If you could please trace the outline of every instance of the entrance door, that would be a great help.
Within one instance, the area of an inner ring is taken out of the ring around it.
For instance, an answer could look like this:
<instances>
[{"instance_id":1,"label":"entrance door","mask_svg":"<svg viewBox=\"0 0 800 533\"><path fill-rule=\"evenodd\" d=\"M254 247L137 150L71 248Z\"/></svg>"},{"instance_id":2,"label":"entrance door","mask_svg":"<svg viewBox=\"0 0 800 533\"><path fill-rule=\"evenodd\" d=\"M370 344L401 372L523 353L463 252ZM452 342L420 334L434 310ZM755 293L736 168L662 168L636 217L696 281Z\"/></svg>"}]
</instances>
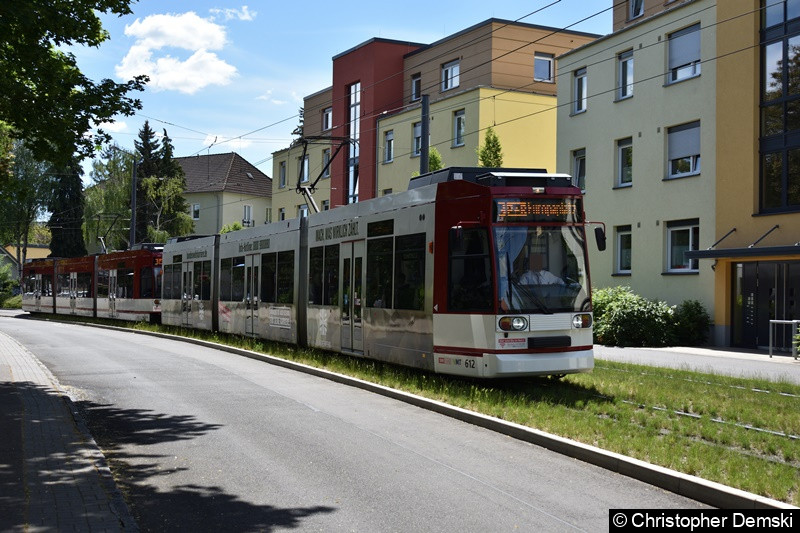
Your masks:
<instances>
[{"instance_id":1,"label":"entrance door","mask_svg":"<svg viewBox=\"0 0 800 533\"><path fill-rule=\"evenodd\" d=\"M245 330L247 335L255 335L257 331L259 311L259 267L260 259L258 255L250 255L245 257L245 300L246 318Z\"/></svg>"},{"instance_id":2,"label":"entrance door","mask_svg":"<svg viewBox=\"0 0 800 533\"><path fill-rule=\"evenodd\" d=\"M363 286L365 263L364 258L365 244L364 240L351 243L346 243L341 246L341 268L343 283L343 295L341 304L342 328L342 349L355 352L363 352L362 314Z\"/></svg>"},{"instance_id":3,"label":"entrance door","mask_svg":"<svg viewBox=\"0 0 800 533\"><path fill-rule=\"evenodd\" d=\"M118 287L117 278L117 270L110 270L108 283L109 283L108 289L109 307L109 314L112 318L117 316L116 309L117 285Z\"/></svg>"},{"instance_id":4,"label":"entrance door","mask_svg":"<svg viewBox=\"0 0 800 533\"><path fill-rule=\"evenodd\" d=\"M182 325L187 326L191 326L192 322L192 313L194 286L194 280L193 263L189 262L182 263L182 286L181 290L182 308Z\"/></svg>"},{"instance_id":5,"label":"entrance door","mask_svg":"<svg viewBox=\"0 0 800 533\"><path fill-rule=\"evenodd\" d=\"M756 348L767 348L769 344L770 327L773 328L773 348L790 350L792 326L780 324L770 325L770 320L800 320L800 303L797 298L800 294L800 262L749 262L734 264L733 333L732 344L736 346Z\"/></svg>"}]
</instances>

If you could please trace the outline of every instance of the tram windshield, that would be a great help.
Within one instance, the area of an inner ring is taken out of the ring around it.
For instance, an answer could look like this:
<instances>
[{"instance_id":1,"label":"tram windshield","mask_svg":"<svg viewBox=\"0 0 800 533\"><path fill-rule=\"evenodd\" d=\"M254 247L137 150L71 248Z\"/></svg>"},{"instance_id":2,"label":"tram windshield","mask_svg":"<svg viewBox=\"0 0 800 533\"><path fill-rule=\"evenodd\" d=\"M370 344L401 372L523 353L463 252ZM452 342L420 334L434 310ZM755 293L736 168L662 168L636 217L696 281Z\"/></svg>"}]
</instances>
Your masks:
<instances>
[{"instance_id":1,"label":"tram windshield","mask_svg":"<svg viewBox=\"0 0 800 533\"><path fill-rule=\"evenodd\" d=\"M585 241L581 226L552 226L536 225L532 226L494 226L493 233L496 254L497 294L500 312L517 313L550 313L588 310L590 305L587 269L585 259Z\"/></svg>"}]
</instances>

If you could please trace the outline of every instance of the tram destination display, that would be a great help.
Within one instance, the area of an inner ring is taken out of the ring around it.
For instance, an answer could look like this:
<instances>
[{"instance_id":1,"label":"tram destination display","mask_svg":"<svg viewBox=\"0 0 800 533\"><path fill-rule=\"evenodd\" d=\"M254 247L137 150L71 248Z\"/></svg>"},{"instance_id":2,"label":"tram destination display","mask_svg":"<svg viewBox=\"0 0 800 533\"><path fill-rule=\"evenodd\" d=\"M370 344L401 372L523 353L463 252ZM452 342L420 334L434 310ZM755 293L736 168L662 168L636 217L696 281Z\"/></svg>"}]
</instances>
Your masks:
<instances>
[{"instance_id":1,"label":"tram destination display","mask_svg":"<svg viewBox=\"0 0 800 533\"><path fill-rule=\"evenodd\" d=\"M502 198L494 200L494 222L550 222L573 223L582 222L582 209L578 199L570 198Z\"/></svg>"}]
</instances>

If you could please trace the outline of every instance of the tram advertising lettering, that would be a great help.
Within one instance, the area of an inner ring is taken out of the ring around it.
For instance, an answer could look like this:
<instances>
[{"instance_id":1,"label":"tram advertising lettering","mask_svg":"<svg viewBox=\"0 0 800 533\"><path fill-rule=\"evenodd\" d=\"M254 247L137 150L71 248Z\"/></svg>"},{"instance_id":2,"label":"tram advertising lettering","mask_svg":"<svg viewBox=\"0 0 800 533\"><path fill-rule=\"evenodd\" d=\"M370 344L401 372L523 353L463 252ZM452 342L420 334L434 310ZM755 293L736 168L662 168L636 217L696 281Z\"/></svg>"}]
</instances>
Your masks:
<instances>
[{"instance_id":1,"label":"tram advertising lettering","mask_svg":"<svg viewBox=\"0 0 800 533\"><path fill-rule=\"evenodd\" d=\"M544 198L540 199L495 199L495 222L579 222L581 218L577 202L573 199L567 198L553 199Z\"/></svg>"},{"instance_id":2,"label":"tram advertising lettering","mask_svg":"<svg viewBox=\"0 0 800 533\"><path fill-rule=\"evenodd\" d=\"M353 236L357 236L359 233L359 227L358 222L352 222L325 227L315 230L315 236L316 242L343 238Z\"/></svg>"}]
</instances>

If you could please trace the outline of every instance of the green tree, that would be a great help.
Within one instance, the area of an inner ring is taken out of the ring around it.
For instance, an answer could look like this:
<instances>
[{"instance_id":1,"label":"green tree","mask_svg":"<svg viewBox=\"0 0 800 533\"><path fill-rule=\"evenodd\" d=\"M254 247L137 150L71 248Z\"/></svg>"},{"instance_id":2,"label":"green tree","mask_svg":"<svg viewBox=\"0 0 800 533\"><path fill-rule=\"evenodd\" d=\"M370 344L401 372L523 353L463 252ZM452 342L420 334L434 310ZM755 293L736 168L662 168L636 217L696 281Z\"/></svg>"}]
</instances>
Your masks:
<instances>
[{"instance_id":1,"label":"green tree","mask_svg":"<svg viewBox=\"0 0 800 533\"><path fill-rule=\"evenodd\" d=\"M168 190L161 194L168 197L168 201L162 203L160 211L158 218L160 227L169 232L170 236L178 236L190 234L194 229L194 224L189 213L189 207L183 195L186 189L185 174L183 169L173 156L174 148L166 130L164 129L160 154L160 169L163 187Z\"/></svg>"},{"instance_id":2,"label":"green tree","mask_svg":"<svg viewBox=\"0 0 800 533\"><path fill-rule=\"evenodd\" d=\"M52 180L52 190L48 207L51 215L48 226L52 234L52 239L50 247L52 257L79 257L87 254L85 243L83 238L82 227L84 207L84 200L82 182L81 178L83 173L82 167L76 158L70 164L57 168Z\"/></svg>"},{"instance_id":3,"label":"green tree","mask_svg":"<svg viewBox=\"0 0 800 533\"><path fill-rule=\"evenodd\" d=\"M11 166L11 177L0 196L0 241L11 242L19 245L16 259L19 265L24 263L27 257L28 235L37 218L44 213L49 192L51 165L36 158L23 141L14 141L12 145Z\"/></svg>"},{"instance_id":4,"label":"green tree","mask_svg":"<svg viewBox=\"0 0 800 533\"><path fill-rule=\"evenodd\" d=\"M429 147L429 171L431 172L443 169L444 165L440 152L434 147Z\"/></svg>"},{"instance_id":5,"label":"green tree","mask_svg":"<svg viewBox=\"0 0 800 533\"><path fill-rule=\"evenodd\" d=\"M129 248L129 227L127 223L130 217L131 178L134 159L134 154L113 144L103 151L101 157L94 160L90 174L92 184L86 189L84 194L86 203L84 213L84 238L88 248L100 250L100 238L102 238L107 248L121 250ZM96 243L96 247L89 244Z\"/></svg>"},{"instance_id":6,"label":"green tree","mask_svg":"<svg viewBox=\"0 0 800 533\"><path fill-rule=\"evenodd\" d=\"M156 137L155 131L149 126L149 121L145 121L134 144L138 161L136 175L137 184L136 191L136 213L135 242L141 242L147 235L147 229L153 218L151 205L147 198L147 190L144 183L147 178L160 178L160 156L161 146Z\"/></svg>"},{"instance_id":7,"label":"green tree","mask_svg":"<svg viewBox=\"0 0 800 533\"><path fill-rule=\"evenodd\" d=\"M0 4L0 83L0 121L4 121L11 127L14 137L25 139L37 159L52 162L59 166L68 165L76 152L83 158L93 154L97 144L110 142L110 135L99 129L94 137L86 136L94 125L112 121L115 115L130 116L141 107L141 102L128 96L130 92L143 90L148 77L140 76L120 84L106 78L97 83L87 78L78 67L75 56L64 49L74 45L97 47L110 37L99 19L100 12L121 15L130 14L132 0L85 0L55 1L3 0Z\"/></svg>"},{"instance_id":8,"label":"green tree","mask_svg":"<svg viewBox=\"0 0 800 533\"><path fill-rule=\"evenodd\" d=\"M4 191L11 182L13 175L12 169L13 161L13 141L10 135L10 128L0 120L0 191Z\"/></svg>"},{"instance_id":9,"label":"green tree","mask_svg":"<svg viewBox=\"0 0 800 533\"><path fill-rule=\"evenodd\" d=\"M484 144L477 149L478 160L481 167L494 168L499 168L503 166L503 158L502 151L499 139L491 126L486 131L484 140Z\"/></svg>"},{"instance_id":10,"label":"green tree","mask_svg":"<svg viewBox=\"0 0 800 533\"><path fill-rule=\"evenodd\" d=\"M228 224L223 225L220 231L221 234L229 233L235 231L243 229L243 225L238 221Z\"/></svg>"}]
</instances>

